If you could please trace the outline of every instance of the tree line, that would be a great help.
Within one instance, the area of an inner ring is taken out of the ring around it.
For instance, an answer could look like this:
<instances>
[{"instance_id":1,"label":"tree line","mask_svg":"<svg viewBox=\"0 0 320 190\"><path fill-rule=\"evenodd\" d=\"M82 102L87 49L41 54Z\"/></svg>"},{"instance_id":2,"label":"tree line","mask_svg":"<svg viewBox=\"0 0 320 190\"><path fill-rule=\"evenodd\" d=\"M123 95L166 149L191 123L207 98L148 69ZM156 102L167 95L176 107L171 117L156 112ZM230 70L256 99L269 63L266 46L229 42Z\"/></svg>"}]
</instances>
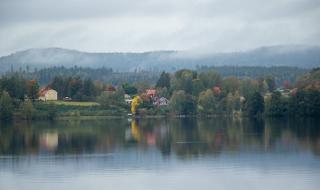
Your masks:
<instances>
[{"instance_id":1,"label":"tree line","mask_svg":"<svg viewBox=\"0 0 320 190\"><path fill-rule=\"evenodd\" d=\"M172 74L163 72L160 77L156 85L160 92L165 91L170 101L170 111L179 114L202 114L206 115L219 114L237 114L246 115L252 117L261 117L262 115L275 116L287 116L291 115L308 116L320 116L320 69L314 69L299 79L295 85L289 86L284 85L283 89L277 89L275 78L272 76L266 76L255 79L251 78L223 77L215 70L210 70L199 72L183 69Z\"/></svg>"},{"instance_id":2,"label":"tree line","mask_svg":"<svg viewBox=\"0 0 320 190\"><path fill-rule=\"evenodd\" d=\"M174 73L162 72L153 85L152 82L143 80L134 82L129 81L116 85L109 82L105 82L77 76L73 77L55 76L46 86L58 91L58 99L63 100L66 96L75 101L91 101L98 102L101 108L105 109L120 110L125 110L129 111L129 107L124 100L124 95L127 94L132 97L139 96L137 100L137 114L163 114L186 115L246 115L251 117L272 116L288 116L292 115L307 116L320 116L320 69L314 69L299 78L295 84L289 85L285 85L279 90L275 77L271 75L267 75L259 78L239 77L229 76L231 77L222 77L219 72L210 69L201 71L182 69ZM25 118L31 118L30 114L37 111L33 106L38 98L40 85L37 80L27 78L22 73L10 73L0 78L0 116L2 120L10 120L17 111ZM165 97L170 101L169 106L158 107L153 104L152 99L145 94L145 89L152 88L156 90L158 97ZM55 110L50 108L48 111L48 117L52 118L55 114L49 110Z\"/></svg>"},{"instance_id":3,"label":"tree line","mask_svg":"<svg viewBox=\"0 0 320 190\"><path fill-rule=\"evenodd\" d=\"M143 81L148 81L152 84L155 84L161 73L157 70L146 70L148 71L138 70L130 72L119 72L112 69L103 67L99 68L74 67L68 68L62 66L58 67L44 68L31 70L27 65L25 69L20 68L19 73L27 79L33 79L38 81L40 85L46 85L51 82L54 78L58 76L65 77L74 77L89 78L94 81L96 80L104 82L111 83L115 85L120 85L127 82L132 83ZM281 66L264 67L262 66L197 66L195 71L201 72L210 70L214 70L218 72L223 78L233 76L239 78L243 78L247 77L255 79L268 76L273 76L277 85L282 85L284 81L290 84L295 84L296 80L305 73L309 71L308 69L298 68L297 67Z\"/></svg>"}]
</instances>

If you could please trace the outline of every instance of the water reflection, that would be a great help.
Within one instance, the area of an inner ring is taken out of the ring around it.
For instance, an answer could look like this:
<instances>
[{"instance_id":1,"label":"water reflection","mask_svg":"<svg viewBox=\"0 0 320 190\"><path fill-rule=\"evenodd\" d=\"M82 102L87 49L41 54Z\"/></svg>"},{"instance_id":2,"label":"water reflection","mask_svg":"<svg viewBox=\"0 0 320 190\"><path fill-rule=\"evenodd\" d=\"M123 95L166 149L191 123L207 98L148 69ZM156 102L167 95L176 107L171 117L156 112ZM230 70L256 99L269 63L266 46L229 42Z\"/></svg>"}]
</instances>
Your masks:
<instances>
[{"instance_id":1,"label":"water reflection","mask_svg":"<svg viewBox=\"0 0 320 190\"><path fill-rule=\"evenodd\" d=\"M40 150L45 150L50 152L54 152L57 148L58 144L58 134L55 130L55 132L44 132L39 135Z\"/></svg>"},{"instance_id":2,"label":"water reflection","mask_svg":"<svg viewBox=\"0 0 320 190\"><path fill-rule=\"evenodd\" d=\"M124 119L96 121L61 121L52 123L44 122L1 124L0 131L0 155L8 155L75 154L100 153L107 153L134 148L140 151L146 150L151 147L155 147L164 156L169 156L173 154L184 158L193 157L191 158L200 157L206 155L212 155L217 156L222 153L253 152L257 153L278 152L298 152L309 151L318 156L320 152L320 137L319 120L305 119L307 120L286 120L282 119L264 120L233 119L227 118L198 119L190 118L185 118L183 119L134 119L130 121Z\"/></svg>"},{"instance_id":3,"label":"water reflection","mask_svg":"<svg viewBox=\"0 0 320 190\"><path fill-rule=\"evenodd\" d=\"M95 189L176 189L181 190L192 189L260 189L264 190L275 189L317 189L320 185L320 132L318 120L256 120L223 118L201 119L183 118L185 119L150 119L130 120L124 119L97 121L62 121L51 123L43 122L0 124L0 189L11 189L40 190L56 188L61 190L78 189L76 190Z\"/></svg>"}]
</instances>

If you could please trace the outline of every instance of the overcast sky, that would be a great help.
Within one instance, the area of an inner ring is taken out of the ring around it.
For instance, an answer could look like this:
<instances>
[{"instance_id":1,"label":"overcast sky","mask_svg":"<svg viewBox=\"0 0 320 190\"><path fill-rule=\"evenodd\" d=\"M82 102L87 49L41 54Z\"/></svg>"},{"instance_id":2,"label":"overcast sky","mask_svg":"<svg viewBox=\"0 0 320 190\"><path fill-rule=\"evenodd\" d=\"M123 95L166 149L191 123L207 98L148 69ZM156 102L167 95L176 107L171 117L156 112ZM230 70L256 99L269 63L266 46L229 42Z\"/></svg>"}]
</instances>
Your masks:
<instances>
[{"instance_id":1,"label":"overcast sky","mask_svg":"<svg viewBox=\"0 0 320 190\"><path fill-rule=\"evenodd\" d=\"M92 52L117 52L121 51L130 52L135 52L159 50L188 50L212 52L243 50L264 46L293 44L320 45L320 0L0 0L0 55L6 55L13 52L30 48L55 47L60 47Z\"/></svg>"}]
</instances>

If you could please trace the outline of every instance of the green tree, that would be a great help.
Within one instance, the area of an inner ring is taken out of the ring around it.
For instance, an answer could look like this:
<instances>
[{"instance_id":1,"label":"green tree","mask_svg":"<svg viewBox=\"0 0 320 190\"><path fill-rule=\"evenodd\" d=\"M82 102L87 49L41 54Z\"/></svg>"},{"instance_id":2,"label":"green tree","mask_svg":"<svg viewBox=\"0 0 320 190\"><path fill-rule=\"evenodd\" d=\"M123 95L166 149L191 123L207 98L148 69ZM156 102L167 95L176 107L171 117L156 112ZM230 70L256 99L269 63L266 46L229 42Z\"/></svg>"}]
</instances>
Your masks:
<instances>
[{"instance_id":1,"label":"green tree","mask_svg":"<svg viewBox=\"0 0 320 190\"><path fill-rule=\"evenodd\" d=\"M246 98L247 98L253 95L254 93L259 92L259 86L257 81L249 78L245 78L247 79L243 79L240 84L240 93Z\"/></svg>"},{"instance_id":2,"label":"green tree","mask_svg":"<svg viewBox=\"0 0 320 190\"><path fill-rule=\"evenodd\" d=\"M146 89L150 88L150 85L148 81L140 80L142 81L138 81L133 84L134 87L137 88L138 93L143 93L147 90Z\"/></svg>"},{"instance_id":3,"label":"green tree","mask_svg":"<svg viewBox=\"0 0 320 190\"><path fill-rule=\"evenodd\" d=\"M34 108L31 100L26 100L22 103L21 108L21 112L24 118L24 119L28 120L32 120L34 116L35 112L35 109Z\"/></svg>"},{"instance_id":4,"label":"green tree","mask_svg":"<svg viewBox=\"0 0 320 190\"><path fill-rule=\"evenodd\" d=\"M196 103L194 99L191 95L185 93L183 90L181 90L173 92L173 94L170 100L170 110L178 114L194 114L196 111Z\"/></svg>"},{"instance_id":5,"label":"green tree","mask_svg":"<svg viewBox=\"0 0 320 190\"><path fill-rule=\"evenodd\" d=\"M203 84L200 79L193 79L192 82L192 95L194 96L198 96L200 92L204 90L205 88Z\"/></svg>"},{"instance_id":6,"label":"green tree","mask_svg":"<svg viewBox=\"0 0 320 190\"><path fill-rule=\"evenodd\" d=\"M264 78L260 78L257 80L258 84L258 91L262 94L266 94L264 93L268 92L268 85L266 81L267 80L262 79Z\"/></svg>"},{"instance_id":7,"label":"green tree","mask_svg":"<svg viewBox=\"0 0 320 190\"><path fill-rule=\"evenodd\" d=\"M57 76L53 78L53 80L49 86L53 89L57 91L58 93L58 97L59 99L63 99L65 96L69 96L67 94L67 90L68 86L67 83L66 85L67 81L61 77Z\"/></svg>"},{"instance_id":8,"label":"green tree","mask_svg":"<svg viewBox=\"0 0 320 190\"><path fill-rule=\"evenodd\" d=\"M160 77L157 82L156 85L157 88L162 88L167 87L165 88L170 89L170 74L163 71L160 76Z\"/></svg>"},{"instance_id":9,"label":"green tree","mask_svg":"<svg viewBox=\"0 0 320 190\"><path fill-rule=\"evenodd\" d=\"M320 116L320 92L316 90L297 90L299 91L295 95L290 98L289 103L289 112L291 115L308 116Z\"/></svg>"},{"instance_id":10,"label":"green tree","mask_svg":"<svg viewBox=\"0 0 320 190\"><path fill-rule=\"evenodd\" d=\"M137 88L127 83L126 83L122 85L122 87L125 93L130 95L134 95L137 94L138 91Z\"/></svg>"},{"instance_id":11,"label":"green tree","mask_svg":"<svg viewBox=\"0 0 320 190\"><path fill-rule=\"evenodd\" d=\"M276 86L275 80L274 77L270 76L267 76L265 79L265 80L267 84L268 90L269 92L273 92L275 90Z\"/></svg>"},{"instance_id":12,"label":"green tree","mask_svg":"<svg viewBox=\"0 0 320 190\"><path fill-rule=\"evenodd\" d=\"M258 117L262 116L262 115L264 111L264 100L261 94L257 92L255 92L247 99L246 106L246 111L250 118L251 117Z\"/></svg>"},{"instance_id":13,"label":"green tree","mask_svg":"<svg viewBox=\"0 0 320 190\"><path fill-rule=\"evenodd\" d=\"M287 103L282 99L281 94L281 93L276 91L272 93L269 105L267 110L268 114L268 115L275 116L282 116L286 115L288 110Z\"/></svg>"},{"instance_id":14,"label":"green tree","mask_svg":"<svg viewBox=\"0 0 320 190\"><path fill-rule=\"evenodd\" d=\"M122 88L120 88L114 92L103 92L101 95L97 97L97 101L101 106L105 108L109 108L113 106L123 106L125 104L124 99L124 92Z\"/></svg>"},{"instance_id":15,"label":"green tree","mask_svg":"<svg viewBox=\"0 0 320 190\"><path fill-rule=\"evenodd\" d=\"M222 83L222 90L227 94L231 92L231 93L235 93L238 89L239 90L240 83L239 79L238 79L235 77L227 77L229 78L225 78Z\"/></svg>"},{"instance_id":16,"label":"green tree","mask_svg":"<svg viewBox=\"0 0 320 190\"><path fill-rule=\"evenodd\" d=\"M92 80L90 79L86 79L83 81L82 94L82 100L92 100L96 95L96 91L95 86Z\"/></svg>"},{"instance_id":17,"label":"green tree","mask_svg":"<svg viewBox=\"0 0 320 190\"><path fill-rule=\"evenodd\" d=\"M216 113L217 111L217 103L218 105L217 99L214 94L212 90L208 89L208 90L201 92L198 99L198 111L201 113L209 114Z\"/></svg>"},{"instance_id":18,"label":"green tree","mask_svg":"<svg viewBox=\"0 0 320 190\"><path fill-rule=\"evenodd\" d=\"M217 72L213 70L208 70L210 71L203 72L199 74L199 78L203 84L204 87L207 88L213 88L215 86L220 86L221 84L221 79L222 81L221 77L218 72Z\"/></svg>"},{"instance_id":19,"label":"green tree","mask_svg":"<svg viewBox=\"0 0 320 190\"><path fill-rule=\"evenodd\" d=\"M72 99L77 100L82 100L82 93L81 91L83 84L79 77L75 78L73 78L69 81L68 86L68 94Z\"/></svg>"},{"instance_id":20,"label":"green tree","mask_svg":"<svg viewBox=\"0 0 320 190\"><path fill-rule=\"evenodd\" d=\"M160 97L170 98L170 94L167 88L165 87L163 88L157 88L157 95Z\"/></svg>"},{"instance_id":21,"label":"green tree","mask_svg":"<svg viewBox=\"0 0 320 190\"><path fill-rule=\"evenodd\" d=\"M197 78L197 73L194 71L189 70L185 69L184 69L176 72L172 81L172 91L175 91L182 90L186 93L188 94L192 94L192 80Z\"/></svg>"},{"instance_id":22,"label":"green tree","mask_svg":"<svg viewBox=\"0 0 320 190\"><path fill-rule=\"evenodd\" d=\"M234 94L230 93L229 92L226 98L226 105L227 103L226 107L228 108L226 108L229 113L232 113L234 111L239 111L240 109L240 95L238 91L237 90Z\"/></svg>"},{"instance_id":23,"label":"green tree","mask_svg":"<svg viewBox=\"0 0 320 190\"><path fill-rule=\"evenodd\" d=\"M3 90L0 100L0 119L3 120L11 120L13 116L13 105L12 100L8 92L4 91Z\"/></svg>"},{"instance_id":24,"label":"green tree","mask_svg":"<svg viewBox=\"0 0 320 190\"><path fill-rule=\"evenodd\" d=\"M39 96L39 86L36 80L31 80L27 82L27 92L28 98L31 98L29 99L34 100L38 98Z\"/></svg>"},{"instance_id":25,"label":"green tree","mask_svg":"<svg viewBox=\"0 0 320 190\"><path fill-rule=\"evenodd\" d=\"M3 77L1 80L1 84L0 85L2 90L4 90L8 92L13 99L17 99L24 100L26 93L27 95L26 80L19 74L16 73L12 75L7 77Z\"/></svg>"}]
</instances>

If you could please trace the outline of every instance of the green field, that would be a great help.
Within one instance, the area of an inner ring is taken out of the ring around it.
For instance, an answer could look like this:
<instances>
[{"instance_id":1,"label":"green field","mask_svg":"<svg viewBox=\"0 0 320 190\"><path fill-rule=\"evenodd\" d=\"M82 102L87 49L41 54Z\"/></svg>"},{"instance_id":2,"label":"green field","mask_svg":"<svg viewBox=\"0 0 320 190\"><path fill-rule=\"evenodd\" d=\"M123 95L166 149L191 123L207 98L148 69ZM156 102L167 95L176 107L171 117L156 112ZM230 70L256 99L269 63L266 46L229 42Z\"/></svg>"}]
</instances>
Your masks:
<instances>
[{"instance_id":1,"label":"green field","mask_svg":"<svg viewBox=\"0 0 320 190\"><path fill-rule=\"evenodd\" d=\"M84 102L68 101L49 101L46 103L52 103L58 105L74 106L82 106L86 107L93 106L97 106L100 104L96 102Z\"/></svg>"}]
</instances>

